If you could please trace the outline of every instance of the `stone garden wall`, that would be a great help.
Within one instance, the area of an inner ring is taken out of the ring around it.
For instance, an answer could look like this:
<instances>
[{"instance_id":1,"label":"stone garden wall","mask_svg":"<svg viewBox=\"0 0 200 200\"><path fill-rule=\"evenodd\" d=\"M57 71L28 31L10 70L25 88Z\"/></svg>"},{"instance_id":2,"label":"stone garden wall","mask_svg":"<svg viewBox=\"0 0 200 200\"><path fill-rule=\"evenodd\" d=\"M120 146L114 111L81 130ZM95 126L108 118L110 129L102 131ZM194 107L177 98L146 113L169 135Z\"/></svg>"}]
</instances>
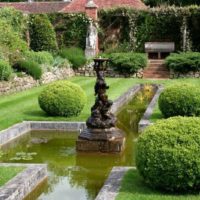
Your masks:
<instances>
[{"instance_id":1,"label":"stone garden wall","mask_svg":"<svg viewBox=\"0 0 200 200\"><path fill-rule=\"evenodd\" d=\"M170 77L171 79L182 78L200 78L200 71L194 72L192 71L188 73L184 74L179 72L175 72L172 70L170 70Z\"/></svg>"},{"instance_id":2,"label":"stone garden wall","mask_svg":"<svg viewBox=\"0 0 200 200\"><path fill-rule=\"evenodd\" d=\"M143 78L143 69L138 71L137 73L133 74L121 74L117 72L110 68L107 68L105 74L106 77L126 77L139 78ZM86 76L91 77L96 76L96 72L93 69L93 63L91 63L83 67L76 70L74 70L76 76Z\"/></svg>"},{"instance_id":3,"label":"stone garden wall","mask_svg":"<svg viewBox=\"0 0 200 200\"><path fill-rule=\"evenodd\" d=\"M68 77L70 77L74 75L74 71L70 68L58 68L56 69L55 69L51 72L45 72L42 76L41 80L35 80L30 76L24 74L24 76L23 77L19 77L15 76L12 80L8 81L1 81L0 84L0 95L4 94L8 94L16 92L25 90L42 84L46 84L54 81L64 79Z\"/></svg>"}]
</instances>

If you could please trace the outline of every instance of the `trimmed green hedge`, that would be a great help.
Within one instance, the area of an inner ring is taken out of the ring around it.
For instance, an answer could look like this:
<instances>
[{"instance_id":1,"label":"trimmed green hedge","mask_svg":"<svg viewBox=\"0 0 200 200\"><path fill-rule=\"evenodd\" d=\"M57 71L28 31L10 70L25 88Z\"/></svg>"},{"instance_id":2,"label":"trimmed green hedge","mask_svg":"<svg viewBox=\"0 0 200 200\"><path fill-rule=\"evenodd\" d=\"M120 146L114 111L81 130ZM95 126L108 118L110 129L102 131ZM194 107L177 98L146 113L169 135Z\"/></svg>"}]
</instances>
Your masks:
<instances>
[{"instance_id":1,"label":"trimmed green hedge","mask_svg":"<svg viewBox=\"0 0 200 200\"><path fill-rule=\"evenodd\" d=\"M13 66L16 70L25 72L30 75L35 79L36 79L36 80L41 78L42 74L42 69L39 64L33 61L29 60L22 60L20 61L19 61Z\"/></svg>"},{"instance_id":2,"label":"trimmed green hedge","mask_svg":"<svg viewBox=\"0 0 200 200\"><path fill-rule=\"evenodd\" d=\"M0 61L0 78L1 82L3 80L9 80L10 77L12 73L12 69L10 65L7 61L1 60Z\"/></svg>"},{"instance_id":3,"label":"trimmed green hedge","mask_svg":"<svg viewBox=\"0 0 200 200\"><path fill-rule=\"evenodd\" d=\"M58 81L49 85L43 90L39 96L38 101L41 108L43 110L49 115L52 116L63 116L67 117L78 116L81 112L86 103L87 98L85 93L79 85L63 80L65 81Z\"/></svg>"},{"instance_id":4,"label":"trimmed green hedge","mask_svg":"<svg viewBox=\"0 0 200 200\"><path fill-rule=\"evenodd\" d=\"M53 51L57 50L58 46L57 48L56 34L54 29L50 21L47 16L48 15L42 14L34 14L30 16L29 28L30 34L30 46L32 50L37 51Z\"/></svg>"},{"instance_id":5,"label":"trimmed green hedge","mask_svg":"<svg viewBox=\"0 0 200 200\"><path fill-rule=\"evenodd\" d=\"M140 69L145 68L147 65L147 57L145 54L139 53L113 53L106 56L106 57L110 58L109 66L115 70L116 71L122 73L128 73L132 74L136 72Z\"/></svg>"},{"instance_id":6,"label":"trimmed green hedge","mask_svg":"<svg viewBox=\"0 0 200 200\"><path fill-rule=\"evenodd\" d=\"M200 114L200 88L197 87L192 85L182 84L177 84L179 85L174 85L167 88L162 92L158 100L159 108L164 116L164 117L179 116L177 115L184 116L199 116Z\"/></svg>"},{"instance_id":7,"label":"trimmed green hedge","mask_svg":"<svg viewBox=\"0 0 200 200\"><path fill-rule=\"evenodd\" d=\"M198 52L187 52L185 53L173 53L169 56L166 58L165 63L168 68L174 70L175 72L186 73L192 71L194 71L195 72L200 70L200 53Z\"/></svg>"},{"instance_id":8,"label":"trimmed green hedge","mask_svg":"<svg viewBox=\"0 0 200 200\"><path fill-rule=\"evenodd\" d=\"M155 124L148 127L139 137L137 145L136 162L137 168L146 183L151 187L172 192L188 192L194 191L199 192L200 186L200 136L199 132L200 128L200 118L190 117L176 117L165 120L160 120Z\"/></svg>"},{"instance_id":9,"label":"trimmed green hedge","mask_svg":"<svg viewBox=\"0 0 200 200\"><path fill-rule=\"evenodd\" d=\"M72 63L72 67L76 69L80 67L81 66L85 65L87 60L86 59L84 53L85 52L81 49L76 47L70 47L72 48L67 48L60 50L59 54L62 58L66 58L67 59Z\"/></svg>"}]
</instances>

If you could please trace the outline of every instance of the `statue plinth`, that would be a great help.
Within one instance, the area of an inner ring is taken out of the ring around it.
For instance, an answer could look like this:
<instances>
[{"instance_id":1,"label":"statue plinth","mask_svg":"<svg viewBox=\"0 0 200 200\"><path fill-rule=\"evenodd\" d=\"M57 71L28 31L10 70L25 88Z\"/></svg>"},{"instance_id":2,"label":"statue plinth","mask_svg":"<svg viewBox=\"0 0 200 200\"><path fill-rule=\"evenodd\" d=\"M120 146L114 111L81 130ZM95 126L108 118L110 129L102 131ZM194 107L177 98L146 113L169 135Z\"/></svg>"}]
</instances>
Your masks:
<instances>
[{"instance_id":1,"label":"statue plinth","mask_svg":"<svg viewBox=\"0 0 200 200\"><path fill-rule=\"evenodd\" d=\"M113 101L109 100L106 94L106 90L110 88L106 83L104 79L104 71L107 66L103 64L108 62L108 59L99 58L94 60L95 64L94 65L94 70L96 71L97 77L95 88L94 87L96 99L94 104L91 109L91 115L86 122L87 128L82 131L81 132L76 143L76 147L77 151L90 152L118 153L123 151L125 143L125 138L122 131L116 127L116 118L110 111Z\"/></svg>"},{"instance_id":2,"label":"statue plinth","mask_svg":"<svg viewBox=\"0 0 200 200\"><path fill-rule=\"evenodd\" d=\"M125 138L121 130L120 130L116 128L112 128L108 129L84 129L80 134L76 143L76 148L78 151L87 152L93 152L112 153L119 153L123 151L124 150Z\"/></svg>"}]
</instances>

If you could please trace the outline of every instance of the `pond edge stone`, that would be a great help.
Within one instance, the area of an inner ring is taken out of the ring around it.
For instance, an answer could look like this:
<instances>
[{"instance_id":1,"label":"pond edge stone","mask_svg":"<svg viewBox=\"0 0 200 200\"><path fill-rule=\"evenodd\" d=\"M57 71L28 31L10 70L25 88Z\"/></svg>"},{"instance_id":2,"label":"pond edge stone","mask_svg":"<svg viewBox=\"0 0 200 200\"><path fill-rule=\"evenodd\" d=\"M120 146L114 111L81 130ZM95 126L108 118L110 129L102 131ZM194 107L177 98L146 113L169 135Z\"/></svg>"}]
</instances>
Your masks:
<instances>
[{"instance_id":1,"label":"pond edge stone","mask_svg":"<svg viewBox=\"0 0 200 200\"><path fill-rule=\"evenodd\" d=\"M150 103L147 108L143 116L139 122L138 125L138 131L141 132L148 126L153 124L150 120L150 118L152 114L157 103L158 99L160 95L164 89L165 88L161 85L154 85L157 87L156 92Z\"/></svg>"},{"instance_id":2,"label":"pond edge stone","mask_svg":"<svg viewBox=\"0 0 200 200\"><path fill-rule=\"evenodd\" d=\"M4 163L0 163L0 166L7 167L26 167L23 171L18 174L4 185L5 186L0 187L0 200L21 200L25 198L37 185L46 179L47 179L47 165L45 164L22 164Z\"/></svg>"},{"instance_id":3,"label":"pond edge stone","mask_svg":"<svg viewBox=\"0 0 200 200\"><path fill-rule=\"evenodd\" d=\"M137 169L134 167L113 167L108 178L104 184L100 191L95 199L96 200L115 200L116 196L117 196L120 189L121 183L122 180L126 172L131 169Z\"/></svg>"}]
</instances>

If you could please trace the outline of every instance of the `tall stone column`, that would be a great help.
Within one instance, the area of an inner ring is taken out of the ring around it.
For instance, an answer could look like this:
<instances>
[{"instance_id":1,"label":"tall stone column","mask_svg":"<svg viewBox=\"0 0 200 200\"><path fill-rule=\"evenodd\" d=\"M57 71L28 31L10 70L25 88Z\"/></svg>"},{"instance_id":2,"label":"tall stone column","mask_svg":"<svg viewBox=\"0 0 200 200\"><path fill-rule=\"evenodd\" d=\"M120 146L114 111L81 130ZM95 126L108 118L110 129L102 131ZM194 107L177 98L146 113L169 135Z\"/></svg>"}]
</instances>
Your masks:
<instances>
[{"instance_id":1,"label":"tall stone column","mask_svg":"<svg viewBox=\"0 0 200 200\"><path fill-rule=\"evenodd\" d=\"M88 27L86 39L86 45L85 54L87 58L90 58L95 57L99 50L98 47L98 38L97 23L98 15L97 17L98 11L98 7L94 2L93 0L88 0L85 6L85 10L86 14L91 20L91 21Z\"/></svg>"}]
</instances>

